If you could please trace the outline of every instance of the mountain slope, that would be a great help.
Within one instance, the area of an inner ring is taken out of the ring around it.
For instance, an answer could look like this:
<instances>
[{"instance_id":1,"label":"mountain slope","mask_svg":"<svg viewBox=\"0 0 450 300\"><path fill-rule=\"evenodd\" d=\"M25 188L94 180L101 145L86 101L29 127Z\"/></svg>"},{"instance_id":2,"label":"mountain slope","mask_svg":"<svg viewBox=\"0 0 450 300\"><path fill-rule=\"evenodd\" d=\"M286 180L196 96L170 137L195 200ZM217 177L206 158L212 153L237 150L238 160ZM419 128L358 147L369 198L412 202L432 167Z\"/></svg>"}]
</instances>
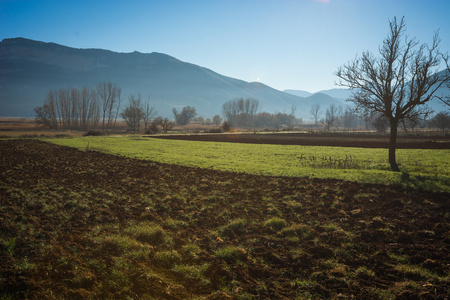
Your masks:
<instances>
[{"instance_id":1,"label":"mountain slope","mask_svg":"<svg viewBox=\"0 0 450 300\"><path fill-rule=\"evenodd\" d=\"M308 97L313 95L314 94L307 91L299 90L286 89L288 90L284 90L284 92L294 95L302 97Z\"/></svg>"},{"instance_id":2,"label":"mountain slope","mask_svg":"<svg viewBox=\"0 0 450 300\"><path fill-rule=\"evenodd\" d=\"M341 101L326 94L319 92L310 96L305 98L305 99L310 101L315 104L318 103L324 107L327 107L333 104L342 106L349 105L343 101Z\"/></svg>"},{"instance_id":3,"label":"mountain slope","mask_svg":"<svg viewBox=\"0 0 450 300\"><path fill-rule=\"evenodd\" d=\"M253 98L258 99L263 110L269 112L290 112L292 106L297 106L297 117L308 118L310 102L301 97L279 91L261 83L250 83L221 75L203 67L181 61L173 57L159 53L144 54L139 52L127 53L118 53L106 50L94 49L76 49L52 43L47 43L20 38L4 39L0 44L0 116L19 116L28 117L34 115L33 110L36 106L42 105L49 89L86 86L95 87L99 82L110 81L122 88L122 103L127 102L128 95L140 93L144 100L149 100L162 116L172 117L171 109L189 105L195 107L199 115L210 117L216 114L220 115L223 103L235 98Z\"/></svg>"}]
</instances>

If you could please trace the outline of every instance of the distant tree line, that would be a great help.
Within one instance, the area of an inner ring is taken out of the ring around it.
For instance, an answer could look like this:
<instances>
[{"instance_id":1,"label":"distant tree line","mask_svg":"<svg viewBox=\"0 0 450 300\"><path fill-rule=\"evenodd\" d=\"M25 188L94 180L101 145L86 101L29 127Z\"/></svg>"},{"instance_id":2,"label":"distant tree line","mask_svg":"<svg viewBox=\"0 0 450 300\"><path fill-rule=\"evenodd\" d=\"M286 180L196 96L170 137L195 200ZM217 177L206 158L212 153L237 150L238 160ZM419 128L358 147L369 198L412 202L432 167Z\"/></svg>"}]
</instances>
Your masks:
<instances>
[{"instance_id":1,"label":"distant tree line","mask_svg":"<svg viewBox=\"0 0 450 300\"><path fill-rule=\"evenodd\" d=\"M254 115L258 112L259 108L259 101L255 99L251 98L244 99L242 98L231 100L223 104L223 114L230 126L235 127L250 128L254 127Z\"/></svg>"},{"instance_id":2,"label":"distant tree line","mask_svg":"<svg viewBox=\"0 0 450 300\"><path fill-rule=\"evenodd\" d=\"M121 98L121 89L115 84L108 82L101 82L94 89L86 87L80 88L62 88L49 91L43 106L35 107L36 122L47 126L52 129L73 130L88 130L97 129L108 130L115 127L119 115L125 122L130 132L143 132L151 134L161 131L166 133L176 125L186 125L193 121L205 125L212 125L219 126L225 121L222 128L225 132L231 128L254 129L273 129L292 128L302 123L302 119L296 119L295 114L296 108L292 106L291 113L276 113L260 112L261 108L259 100L251 98L236 98L223 104L222 109L224 120L217 114L211 119L205 119L201 116L197 117L196 108L189 106L183 107L180 112L176 108L172 109L174 120L157 116L157 110L150 106L149 100L143 101L141 95L129 95L128 102L120 112ZM356 129L374 129L384 134L390 127L389 121L384 114L378 114L364 115L349 106L345 107L332 104L326 108L324 113L319 103L311 106L310 112L314 120L314 124L328 130L333 128ZM444 131L450 127L450 117L448 112L440 112L431 119L427 119L422 115L403 119L400 123L405 131L412 130L418 127L422 128L426 126L440 129Z\"/></svg>"},{"instance_id":3,"label":"distant tree line","mask_svg":"<svg viewBox=\"0 0 450 300\"><path fill-rule=\"evenodd\" d=\"M380 113L369 115L363 115L357 110L349 106L345 107L332 104L325 109L325 118L320 118L323 112L319 103L311 106L310 112L314 120L314 124L317 126L323 126L325 130L331 130L332 128L347 129L360 129L367 130L374 129L380 133L386 133L390 126L388 118L384 115ZM417 115L413 117L403 119L400 123L401 127L404 131L413 131L417 128L436 128L444 131L450 127L450 113L443 111L436 113L432 118L429 118L431 114L421 115Z\"/></svg>"},{"instance_id":4,"label":"distant tree line","mask_svg":"<svg viewBox=\"0 0 450 300\"><path fill-rule=\"evenodd\" d=\"M320 104L313 104L310 109L310 112L314 120L314 124L317 126L321 125L325 127L325 130L329 130L332 128L343 128L348 129L363 128L368 129L370 122L362 118L349 106L345 107L334 104L329 105L325 111L325 117L321 118L323 113L322 108Z\"/></svg>"},{"instance_id":5,"label":"distant tree line","mask_svg":"<svg viewBox=\"0 0 450 300\"><path fill-rule=\"evenodd\" d=\"M87 87L79 88L62 88L49 91L43 106L39 106L34 109L36 116L36 122L47 126L52 129L72 130L77 129L86 130L98 127L101 120L101 128L106 131L115 125L119 111L121 99L121 89L114 84L103 82L98 84L96 89L92 89Z\"/></svg>"},{"instance_id":6,"label":"distant tree line","mask_svg":"<svg viewBox=\"0 0 450 300\"><path fill-rule=\"evenodd\" d=\"M212 118L206 118L206 120L203 116L195 117L192 120L192 122L199 123L202 125L213 125L217 126L221 125L223 120L220 116L221 115L213 115L215 116L211 119Z\"/></svg>"},{"instance_id":7,"label":"distant tree line","mask_svg":"<svg viewBox=\"0 0 450 300\"><path fill-rule=\"evenodd\" d=\"M145 103L141 100L141 96L139 93L138 96L130 95L129 97L129 101L120 115L125 121L128 127L128 131L138 132L142 131L141 129L141 125L145 126L143 129L145 133L153 134L158 133L161 129L166 133L174 127L175 123L167 118L164 118L160 116L156 117L158 111L153 107L151 107L148 99Z\"/></svg>"},{"instance_id":8,"label":"distant tree line","mask_svg":"<svg viewBox=\"0 0 450 300\"><path fill-rule=\"evenodd\" d=\"M301 122L303 120L295 118L295 107L292 107L291 114L283 113L277 113L273 114L265 112L260 112L261 109L259 100L252 98L242 99L244 98L236 98L223 104L222 112L228 127L254 129L259 128L268 128L279 129L283 127L291 127Z\"/></svg>"}]
</instances>

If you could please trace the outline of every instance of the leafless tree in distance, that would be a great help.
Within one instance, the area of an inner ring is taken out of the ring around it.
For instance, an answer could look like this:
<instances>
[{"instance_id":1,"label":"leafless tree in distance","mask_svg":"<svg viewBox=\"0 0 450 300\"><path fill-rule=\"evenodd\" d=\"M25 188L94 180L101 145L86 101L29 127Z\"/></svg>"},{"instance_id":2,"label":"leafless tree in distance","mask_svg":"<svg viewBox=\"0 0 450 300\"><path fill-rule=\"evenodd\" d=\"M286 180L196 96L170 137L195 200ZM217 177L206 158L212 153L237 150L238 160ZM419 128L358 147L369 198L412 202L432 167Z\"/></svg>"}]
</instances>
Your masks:
<instances>
[{"instance_id":1,"label":"leafless tree in distance","mask_svg":"<svg viewBox=\"0 0 450 300\"><path fill-rule=\"evenodd\" d=\"M101 104L102 116L102 128L107 130L111 127L117 118L118 112L120 108L121 94L121 88L114 84L110 82L102 82L97 85L97 96Z\"/></svg>"},{"instance_id":2,"label":"leafless tree in distance","mask_svg":"<svg viewBox=\"0 0 450 300\"><path fill-rule=\"evenodd\" d=\"M320 110L320 104L316 103L311 106L310 113L313 115L315 124L316 126L318 123L318 121L322 112Z\"/></svg>"},{"instance_id":3,"label":"leafless tree in distance","mask_svg":"<svg viewBox=\"0 0 450 300\"><path fill-rule=\"evenodd\" d=\"M326 129L328 130L335 125L338 120L338 119L342 110L342 108L339 108L337 105L333 104L332 103L326 111L325 122Z\"/></svg>"},{"instance_id":4,"label":"leafless tree in distance","mask_svg":"<svg viewBox=\"0 0 450 300\"><path fill-rule=\"evenodd\" d=\"M187 125L197 114L196 110L194 107L186 106L187 107L183 107L181 112L178 113L177 109L175 108L172 109L176 122L179 125Z\"/></svg>"},{"instance_id":5,"label":"leafless tree in distance","mask_svg":"<svg viewBox=\"0 0 450 300\"><path fill-rule=\"evenodd\" d=\"M144 132L147 132L148 127L152 119L156 116L157 112L157 110L153 107L150 106L150 103L149 98L145 104L144 103L143 110L144 114L143 116L144 128Z\"/></svg>"},{"instance_id":6,"label":"leafless tree in distance","mask_svg":"<svg viewBox=\"0 0 450 300\"><path fill-rule=\"evenodd\" d=\"M140 128L140 124L142 120L143 122L144 117L144 113L141 101L141 98L139 94L136 98L134 95L130 95L129 98L129 102L128 104L120 114L120 116L124 119L128 126L128 128L134 132L139 132Z\"/></svg>"}]
</instances>

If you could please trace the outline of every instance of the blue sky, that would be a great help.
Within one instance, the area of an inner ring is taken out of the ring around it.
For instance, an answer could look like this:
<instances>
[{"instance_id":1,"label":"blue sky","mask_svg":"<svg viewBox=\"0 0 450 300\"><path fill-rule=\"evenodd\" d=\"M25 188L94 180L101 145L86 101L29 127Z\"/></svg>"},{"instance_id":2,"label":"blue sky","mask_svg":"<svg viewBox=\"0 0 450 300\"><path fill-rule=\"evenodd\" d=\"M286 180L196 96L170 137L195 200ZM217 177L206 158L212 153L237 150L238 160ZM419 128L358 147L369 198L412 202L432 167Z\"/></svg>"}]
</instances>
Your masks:
<instances>
[{"instance_id":1,"label":"blue sky","mask_svg":"<svg viewBox=\"0 0 450 300\"><path fill-rule=\"evenodd\" d=\"M76 48L98 48L121 52L139 51L143 53L160 52L173 56L181 60L202 66L224 75L248 81L260 81L279 90L290 89L306 90L311 92L338 87L334 84L337 79L334 73L337 68L365 50L377 53L379 46L388 33L388 21L394 17L405 17L408 35L414 36L423 43L431 43L435 30L440 29L441 50L450 51L450 0L243 0L162 0L158 1L112 0L107 1L83 0L72 1L64 0L0 0L0 40L5 38L20 37L47 42L52 42Z\"/></svg>"}]
</instances>

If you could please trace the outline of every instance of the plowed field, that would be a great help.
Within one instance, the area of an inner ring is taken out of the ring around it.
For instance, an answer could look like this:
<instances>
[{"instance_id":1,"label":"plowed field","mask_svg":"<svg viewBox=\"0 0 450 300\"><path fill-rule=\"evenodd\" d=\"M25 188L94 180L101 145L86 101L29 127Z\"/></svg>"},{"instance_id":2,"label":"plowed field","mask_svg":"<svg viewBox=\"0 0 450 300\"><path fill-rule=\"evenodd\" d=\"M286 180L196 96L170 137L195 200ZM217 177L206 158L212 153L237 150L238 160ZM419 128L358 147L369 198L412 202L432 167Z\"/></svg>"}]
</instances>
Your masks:
<instances>
[{"instance_id":1,"label":"plowed field","mask_svg":"<svg viewBox=\"0 0 450 300\"><path fill-rule=\"evenodd\" d=\"M450 194L425 192L398 187L355 183L346 181L256 176L169 165L121 157L90 151L84 152L34 140L1 140L0 145L0 298L25 299L257 299L352 298L361 299L446 299L450 291L449 267L450 263Z\"/></svg>"},{"instance_id":2,"label":"plowed field","mask_svg":"<svg viewBox=\"0 0 450 300\"><path fill-rule=\"evenodd\" d=\"M299 133L286 133L271 133L255 134L247 133L215 134L168 135L155 136L158 138L200 141L227 142L262 144L295 145L316 146L360 147L361 148L389 148L389 135L373 134L361 134L353 133L349 134L341 133L323 133L319 134ZM438 135L399 135L397 141L397 149L450 149L450 136Z\"/></svg>"}]
</instances>

